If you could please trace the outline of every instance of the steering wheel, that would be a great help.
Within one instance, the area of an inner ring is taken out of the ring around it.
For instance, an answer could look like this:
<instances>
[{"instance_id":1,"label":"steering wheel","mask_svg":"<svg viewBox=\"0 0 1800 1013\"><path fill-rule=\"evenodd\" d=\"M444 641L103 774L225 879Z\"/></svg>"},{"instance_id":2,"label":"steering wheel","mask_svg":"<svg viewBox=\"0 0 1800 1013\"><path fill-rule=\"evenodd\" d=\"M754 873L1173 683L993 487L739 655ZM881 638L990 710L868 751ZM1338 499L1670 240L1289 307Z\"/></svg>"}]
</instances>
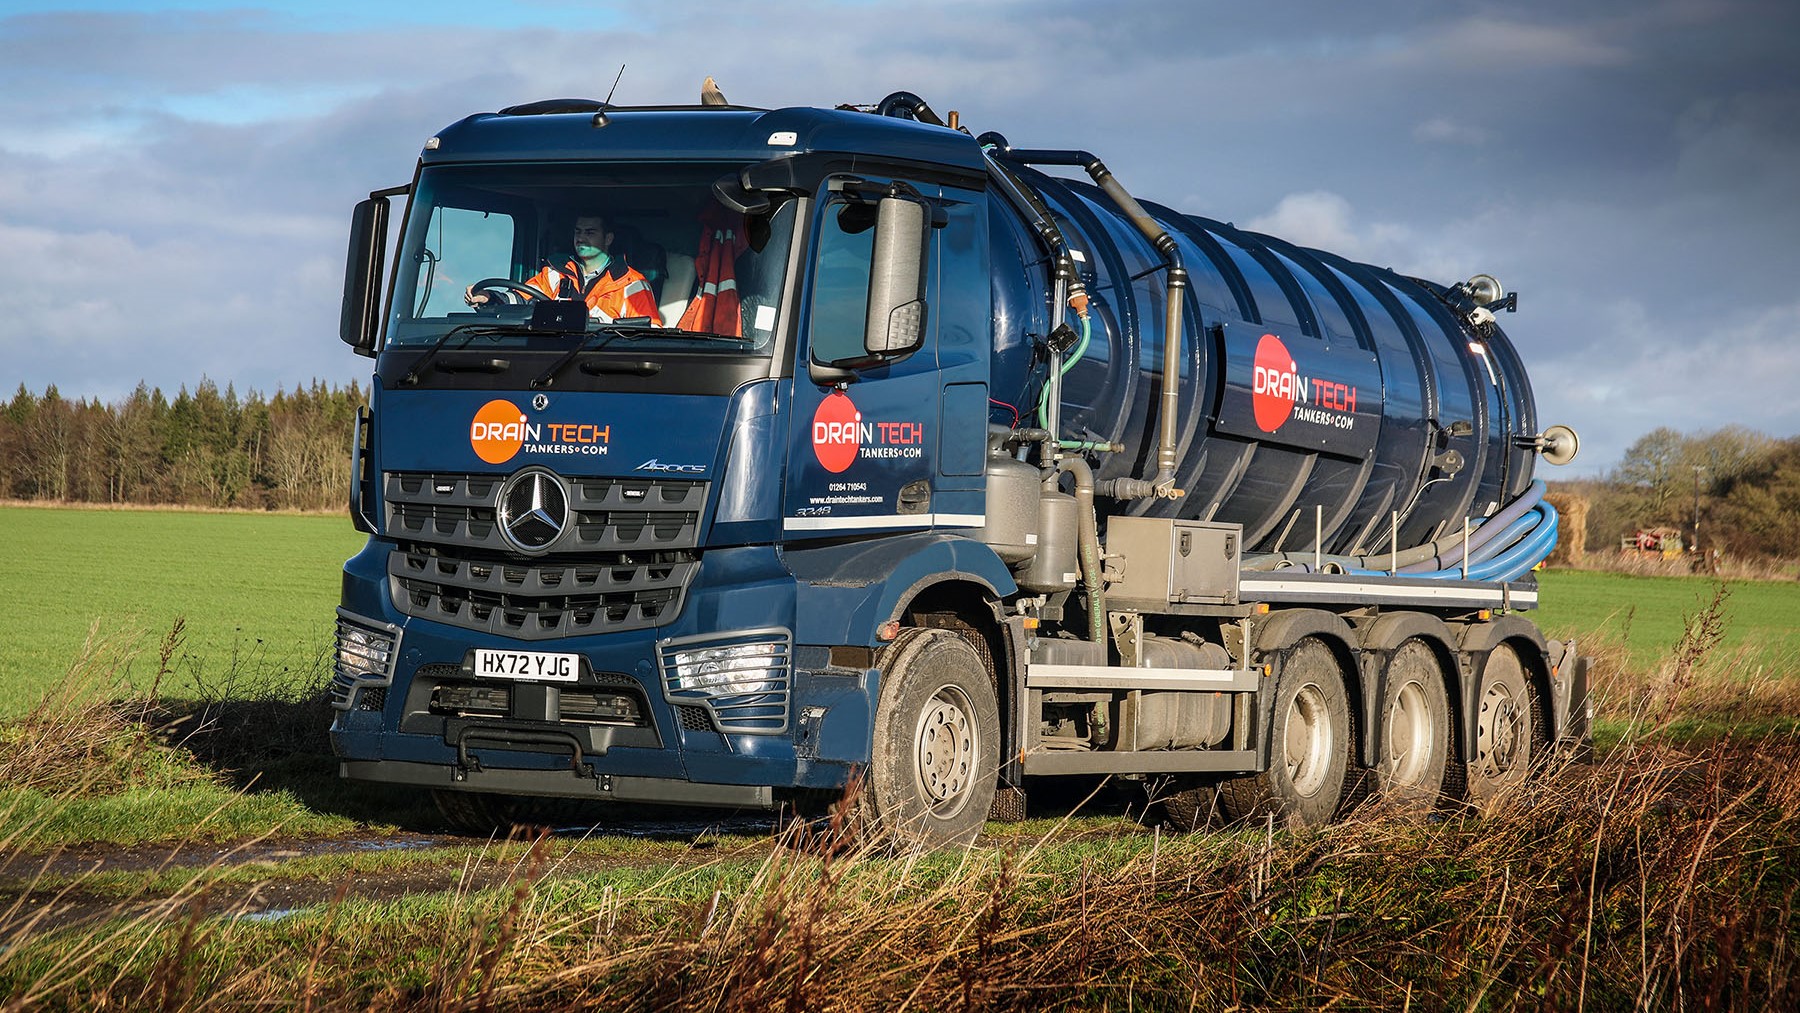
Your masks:
<instances>
[{"instance_id":1,"label":"steering wheel","mask_svg":"<svg viewBox=\"0 0 1800 1013\"><path fill-rule=\"evenodd\" d=\"M488 278L476 282L469 287L471 292L500 291L511 293L518 297L505 300L506 304L517 304L544 297L543 293L533 287L505 278ZM503 304L498 300L490 299L487 304L492 305Z\"/></svg>"}]
</instances>

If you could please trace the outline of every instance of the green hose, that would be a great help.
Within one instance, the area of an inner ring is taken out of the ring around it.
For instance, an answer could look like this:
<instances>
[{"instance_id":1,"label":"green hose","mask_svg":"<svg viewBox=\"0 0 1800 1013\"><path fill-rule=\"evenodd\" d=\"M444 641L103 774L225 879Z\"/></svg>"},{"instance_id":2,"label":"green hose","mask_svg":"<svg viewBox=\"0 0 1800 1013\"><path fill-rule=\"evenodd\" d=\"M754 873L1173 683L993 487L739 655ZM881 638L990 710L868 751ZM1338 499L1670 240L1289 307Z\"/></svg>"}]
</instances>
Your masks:
<instances>
[{"instance_id":1,"label":"green hose","mask_svg":"<svg viewBox=\"0 0 1800 1013\"><path fill-rule=\"evenodd\" d=\"M1063 376L1081 359L1089 343L1091 335L1091 322L1089 314L1084 313L1080 315L1081 325L1081 337L1068 358L1064 360L1058 375ZM1050 391L1056 386L1047 382L1041 390L1037 410L1039 428L1048 428L1048 411L1047 402ZM1061 441L1062 449L1092 449L1085 446L1072 446L1071 443L1080 441Z\"/></svg>"}]
</instances>

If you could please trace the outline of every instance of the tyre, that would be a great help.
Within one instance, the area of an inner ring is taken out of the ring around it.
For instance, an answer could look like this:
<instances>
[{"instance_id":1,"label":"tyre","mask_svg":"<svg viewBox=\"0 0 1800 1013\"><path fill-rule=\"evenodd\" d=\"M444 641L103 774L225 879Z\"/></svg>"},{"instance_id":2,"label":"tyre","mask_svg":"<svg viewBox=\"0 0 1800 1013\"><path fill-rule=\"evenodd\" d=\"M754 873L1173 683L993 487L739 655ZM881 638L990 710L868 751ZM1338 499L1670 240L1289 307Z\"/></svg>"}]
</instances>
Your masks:
<instances>
[{"instance_id":1,"label":"tyre","mask_svg":"<svg viewBox=\"0 0 1800 1013\"><path fill-rule=\"evenodd\" d=\"M1216 807L1217 791L1212 785L1180 789L1165 796L1161 801L1165 823L1172 831L1185 833L1196 832L1207 829Z\"/></svg>"},{"instance_id":2,"label":"tyre","mask_svg":"<svg viewBox=\"0 0 1800 1013\"><path fill-rule=\"evenodd\" d=\"M486 837L493 836L507 837L517 826L532 827L544 826L553 823L555 800L443 789L432 789L433 800L447 824L456 832Z\"/></svg>"},{"instance_id":3,"label":"tyre","mask_svg":"<svg viewBox=\"0 0 1800 1013\"><path fill-rule=\"evenodd\" d=\"M1422 815L1437 809L1442 800L1452 743L1449 705L1442 669L1434 652L1423 640L1410 639L1396 650L1387 668L1380 714L1381 746L1377 763L1378 782L1386 803L1404 813Z\"/></svg>"},{"instance_id":4,"label":"tyre","mask_svg":"<svg viewBox=\"0 0 1800 1013\"><path fill-rule=\"evenodd\" d=\"M871 765L858 801L863 824L877 834L905 843L934 847L971 844L980 831L993 803L999 765L999 718L994 689L980 656L964 638L944 630L911 630L884 652L880 692L874 720Z\"/></svg>"},{"instance_id":5,"label":"tyre","mask_svg":"<svg viewBox=\"0 0 1800 1013\"><path fill-rule=\"evenodd\" d=\"M1330 647L1318 638L1305 638L1291 649L1278 677L1273 718L1269 729L1270 755L1268 769L1257 775L1229 780L1219 786L1219 804L1229 818L1239 821L1257 820L1271 814L1296 826L1321 826L1335 817L1340 809L1352 763L1352 725L1342 665Z\"/></svg>"},{"instance_id":6,"label":"tyre","mask_svg":"<svg viewBox=\"0 0 1800 1013\"><path fill-rule=\"evenodd\" d=\"M1477 691L1472 753L1468 762L1467 791L1469 800L1478 805L1488 805L1524 781L1534 761L1540 734L1534 696L1519 656L1509 644L1494 648L1482 670Z\"/></svg>"}]
</instances>

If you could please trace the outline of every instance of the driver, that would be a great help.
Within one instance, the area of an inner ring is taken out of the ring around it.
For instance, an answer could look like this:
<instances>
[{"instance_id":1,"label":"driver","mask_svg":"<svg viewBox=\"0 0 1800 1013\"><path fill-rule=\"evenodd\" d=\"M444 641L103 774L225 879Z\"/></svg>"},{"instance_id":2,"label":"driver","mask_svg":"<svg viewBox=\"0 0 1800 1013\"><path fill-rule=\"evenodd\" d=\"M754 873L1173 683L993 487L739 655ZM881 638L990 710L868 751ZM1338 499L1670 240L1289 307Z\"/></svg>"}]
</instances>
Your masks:
<instances>
[{"instance_id":1,"label":"driver","mask_svg":"<svg viewBox=\"0 0 1800 1013\"><path fill-rule=\"evenodd\" d=\"M610 320L626 317L647 317L654 325L661 326L663 322L651 287L642 274L608 252L614 234L607 229L605 216L597 211L580 214L574 221L572 236L574 255L560 269L549 262L524 284L552 298L584 300L592 318ZM465 299L471 307L486 304L490 297L486 292L476 292L472 286L465 290Z\"/></svg>"}]
</instances>

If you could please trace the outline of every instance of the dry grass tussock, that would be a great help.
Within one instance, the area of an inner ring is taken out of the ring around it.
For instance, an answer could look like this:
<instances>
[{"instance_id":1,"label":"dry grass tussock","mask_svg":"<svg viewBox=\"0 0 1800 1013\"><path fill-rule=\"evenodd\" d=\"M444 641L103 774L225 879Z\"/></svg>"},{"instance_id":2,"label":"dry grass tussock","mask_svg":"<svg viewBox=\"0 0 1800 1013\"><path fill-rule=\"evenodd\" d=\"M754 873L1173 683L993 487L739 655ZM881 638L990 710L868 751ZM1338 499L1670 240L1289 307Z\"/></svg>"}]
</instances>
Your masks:
<instances>
[{"instance_id":1,"label":"dry grass tussock","mask_svg":"<svg viewBox=\"0 0 1800 1013\"><path fill-rule=\"evenodd\" d=\"M95 621L76 660L45 692L28 716L0 726L0 789L26 789L64 797L91 794L111 794L144 781L148 769L143 761L155 741L158 689L169 674L183 638L185 621L177 619L160 643L153 686L147 697L129 697L125 670L136 656L141 637L133 632L101 637ZM201 772L162 767L162 781L201 778Z\"/></svg>"},{"instance_id":2,"label":"dry grass tussock","mask_svg":"<svg viewBox=\"0 0 1800 1013\"><path fill-rule=\"evenodd\" d=\"M271 924L205 915L205 877L151 913L65 936L36 934L20 911L0 912L0 990L18 1008L236 1009L251 1006L457 1010L558 1008L608 1010L1177 1009L1766 1009L1799 1007L1800 742L1773 739L1681 749L1634 742L1594 766L1554 772L1488 810L1421 826L1362 816L1320 832L1096 836L1057 826L1032 837L952 855L780 848L752 869L701 865L618 888L613 878L560 876L550 840L496 849L484 860L511 868L511 886L403 909L343 901Z\"/></svg>"}]
</instances>

